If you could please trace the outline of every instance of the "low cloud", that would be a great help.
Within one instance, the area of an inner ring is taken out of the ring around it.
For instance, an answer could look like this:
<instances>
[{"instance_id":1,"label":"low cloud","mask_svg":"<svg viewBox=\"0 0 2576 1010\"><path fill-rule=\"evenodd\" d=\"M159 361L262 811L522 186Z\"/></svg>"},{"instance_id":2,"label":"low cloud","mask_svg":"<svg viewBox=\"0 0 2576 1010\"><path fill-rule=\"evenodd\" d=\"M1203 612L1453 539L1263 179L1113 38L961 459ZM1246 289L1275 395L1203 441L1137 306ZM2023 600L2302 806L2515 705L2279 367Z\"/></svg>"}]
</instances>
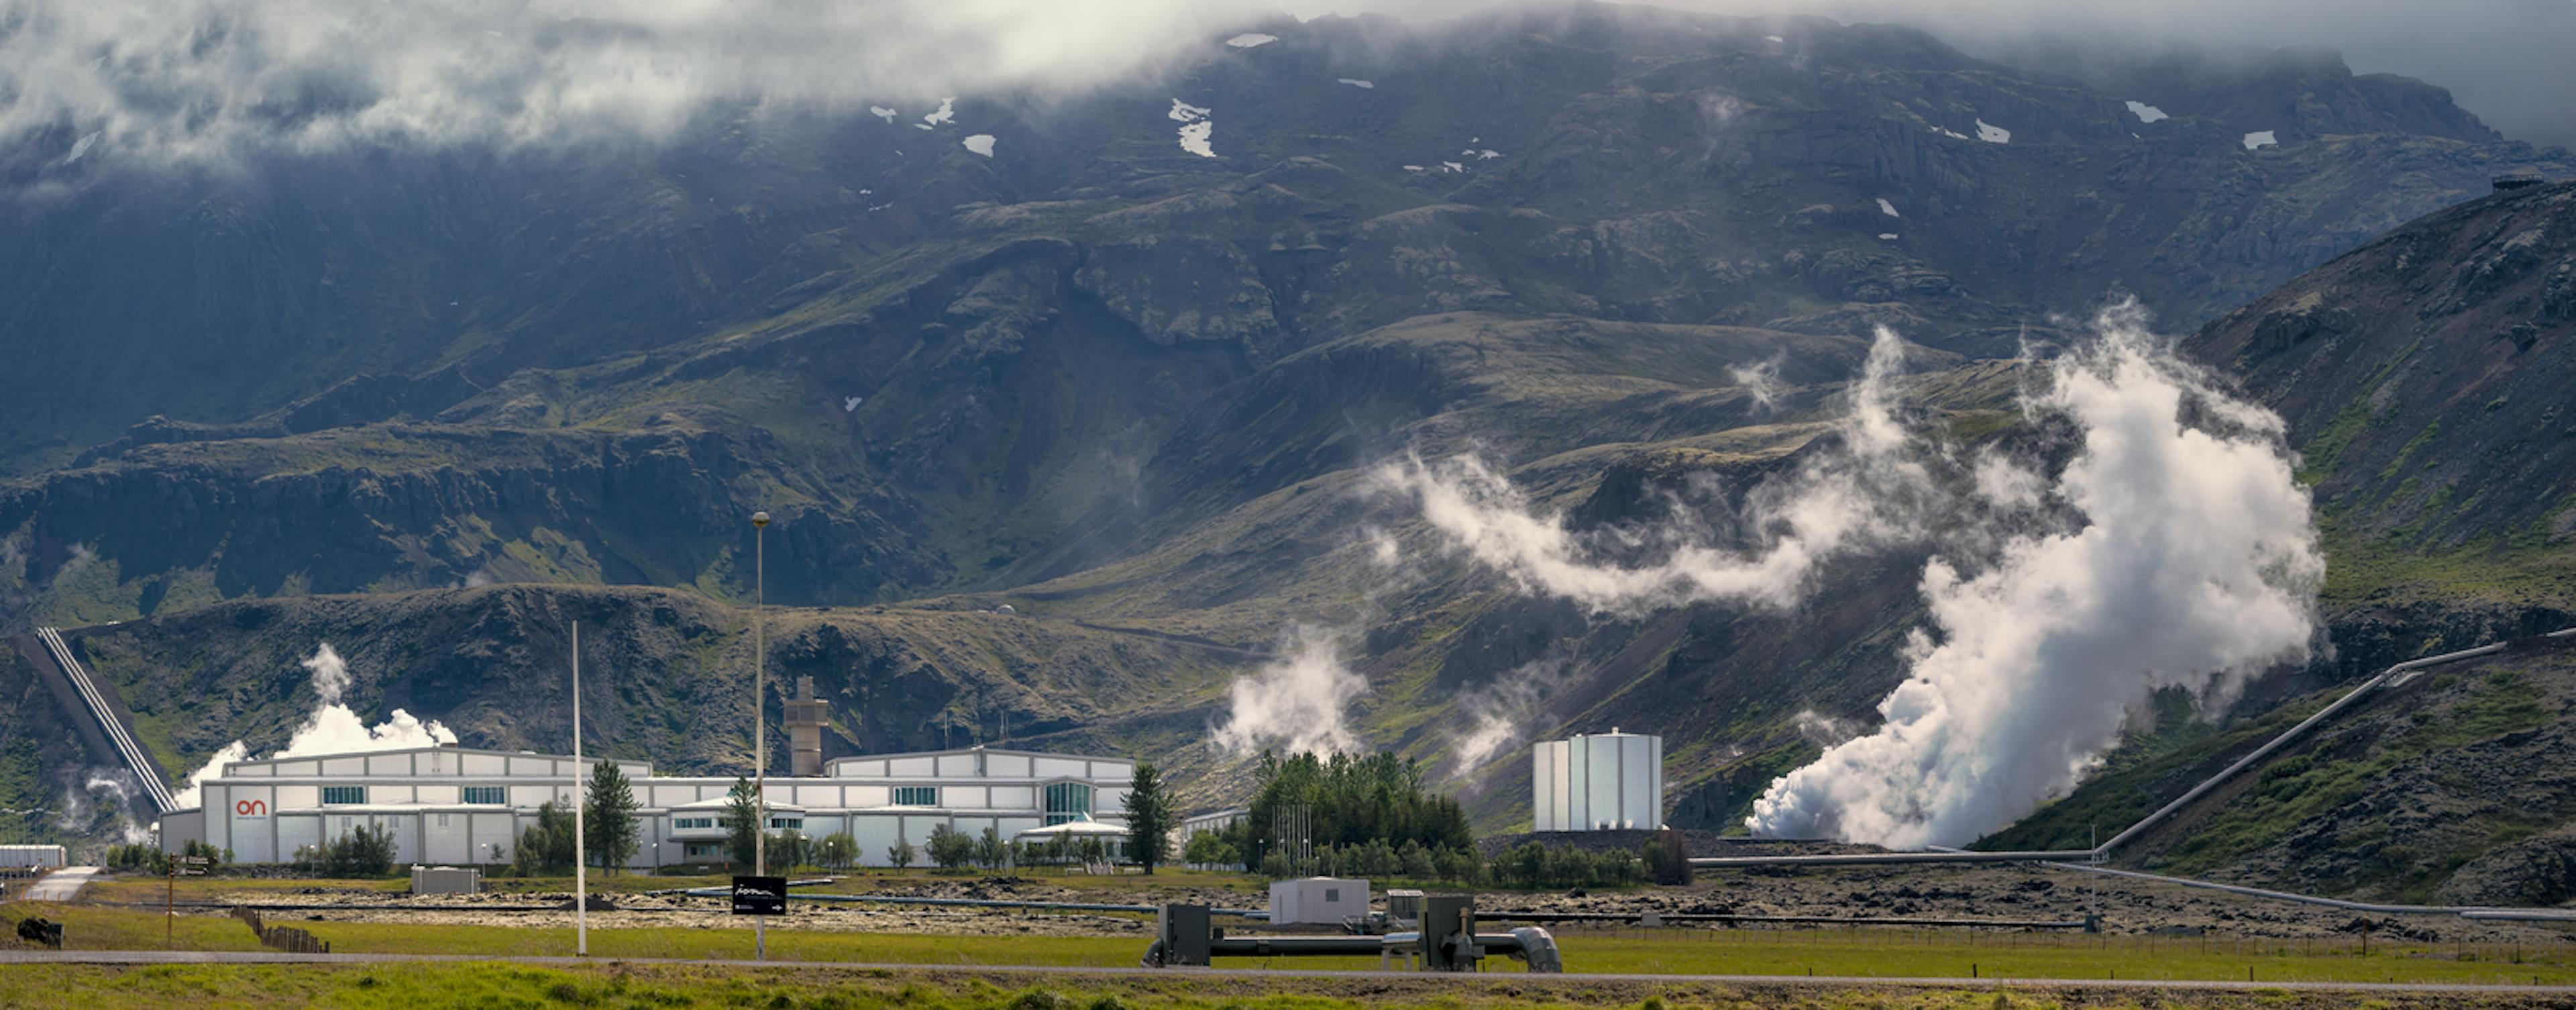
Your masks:
<instances>
[{"instance_id":1,"label":"low cloud","mask_svg":"<svg viewBox=\"0 0 2576 1010\"><path fill-rule=\"evenodd\" d=\"M795 0L355 0L18 0L0 9L0 141L56 130L85 154L161 162L221 160L249 150L316 151L352 144L551 146L601 139L662 139L718 102L773 110L857 111L873 104L917 119L943 96L1085 85L1152 72L1190 44L1207 44L1222 27L1262 15L1259 4L1124 0L1115 7L1041 0L882 0L837 4Z\"/></svg>"},{"instance_id":2,"label":"low cloud","mask_svg":"<svg viewBox=\"0 0 2576 1010\"><path fill-rule=\"evenodd\" d=\"M873 0L849 3L753 0L17 0L0 8L0 143L44 136L54 162L219 163L256 151L325 152L353 144L555 148L594 141L662 140L715 107L781 114L816 111L917 122L943 97L1025 92L1044 96L1157 75L1218 51L1228 32L1274 16L1274 6L1253 0L1124 0L1114 5L1023 0ZM1714 14L1802 14L1917 24L1972 52L2005 60L2062 39L2111 48L2335 46L2360 70L2409 74L2452 88L2465 105L2511 133L2548 143L2576 140L2560 97L2576 89L2576 63L2563 57L2576 31L2576 1L2481 0L2443 5L2403 0L2288 0L2260 5L2203 0L2158 4L2016 0L1670 0L1664 6ZM1290 14L1377 11L1423 23L1496 6L1488 0L1291 3ZM1720 125L1739 110L1722 96L1708 99L1702 114Z\"/></svg>"}]
</instances>

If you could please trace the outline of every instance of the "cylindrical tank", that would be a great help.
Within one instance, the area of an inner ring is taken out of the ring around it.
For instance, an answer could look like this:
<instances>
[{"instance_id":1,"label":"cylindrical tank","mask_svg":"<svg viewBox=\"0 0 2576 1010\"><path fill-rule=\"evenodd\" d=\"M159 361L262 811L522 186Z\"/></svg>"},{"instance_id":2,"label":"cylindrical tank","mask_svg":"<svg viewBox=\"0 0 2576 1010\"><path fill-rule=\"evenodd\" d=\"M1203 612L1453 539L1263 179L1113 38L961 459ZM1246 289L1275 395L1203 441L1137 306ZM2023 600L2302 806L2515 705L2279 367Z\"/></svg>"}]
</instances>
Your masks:
<instances>
[{"instance_id":1,"label":"cylindrical tank","mask_svg":"<svg viewBox=\"0 0 2576 1010\"><path fill-rule=\"evenodd\" d=\"M1608 734L1579 734L1566 740L1539 742L1533 752L1534 830L1541 831L1636 829L1652 830L1662 827L1662 742L1660 736L1624 733L1614 727Z\"/></svg>"}]
</instances>

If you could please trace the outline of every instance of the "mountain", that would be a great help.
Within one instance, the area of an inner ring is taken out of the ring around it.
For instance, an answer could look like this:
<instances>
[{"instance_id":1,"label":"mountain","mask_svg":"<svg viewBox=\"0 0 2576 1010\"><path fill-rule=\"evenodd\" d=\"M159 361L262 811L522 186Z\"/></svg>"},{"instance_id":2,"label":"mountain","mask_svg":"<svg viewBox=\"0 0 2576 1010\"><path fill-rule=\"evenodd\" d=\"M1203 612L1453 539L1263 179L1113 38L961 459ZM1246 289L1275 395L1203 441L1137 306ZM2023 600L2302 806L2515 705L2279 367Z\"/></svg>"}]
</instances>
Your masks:
<instances>
[{"instance_id":1,"label":"mountain","mask_svg":"<svg viewBox=\"0 0 2576 1010\"><path fill-rule=\"evenodd\" d=\"M2437 671L2364 706L2186 811L2122 858L2152 868L2397 901L2549 905L2576 897L2576 804L2568 803L2569 715L2576 715L2576 662L2563 641L2528 638L2576 625L2576 430L2563 393L2576 345L2576 183L2514 189L2429 215L2340 257L2205 327L2185 344L2192 354L2240 375L2245 390L2285 417L2318 504L2330 564L2322 607L2336 647L2333 661L2280 680L2231 722L2201 722L2180 711L2109 758L2108 772L1985 845L2054 847L2133 821L2341 692L2339 683L2417 654L2521 638L2515 651Z\"/></svg>"},{"instance_id":2,"label":"mountain","mask_svg":"<svg viewBox=\"0 0 2576 1010\"><path fill-rule=\"evenodd\" d=\"M1903 676L1896 654L1920 618L1920 552L1829 566L1821 603L1786 612L1703 605L1614 620L1529 596L1439 544L1376 489L1380 463L1474 451L1587 531L1640 523L1709 485L1734 491L1839 450L1835 425L1876 323L1913 342L1906 409L1959 447L2005 436L2018 352L2126 292L2178 329L2211 320L2404 221L2483 193L2495 174L2576 170L2567 154L2499 139L2428 84L2355 76L2317 52L2274 53L2254 75L2162 68L2149 95L1973 59L1915 29L1584 5L1415 27L1376 17L1249 25L1277 41L1241 48L1210 39L1155 77L1085 93L900 101L895 115L712 107L668 145L256 155L243 171L177 171L35 149L0 156L0 181L41 196L0 205L0 343L19 354L0 389L0 632L58 624L128 700L165 767L185 770L234 737L274 748L306 704L295 662L326 639L351 658L361 712L407 707L490 747L555 746L564 717L538 686L563 662L557 620L589 613L638 679L602 700L599 746L689 770L731 768L749 713L716 701L738 690L756 508L778 516L762 547L776 669L812 672L835 707L834 752L993 736L1135 750L1171 762L1194 798L1240 791L1201 739L1225 713L1229 680L1299 653L1301 624L1320 628L1363 681L1354 731L1454 772L1487 826L1527 817L1518 752L1461 762L1484 696L1515 697L1510 739L1614 724L1666 733L1682 821L1731 823L1768 778L1816 753L1800 713L1863 714ZM39 748L4 780L12 807L36 807L79 776L72 756ZM15 733L40 734L50 711L32 688L16 693Z\"/></svg>"}]
</instances>

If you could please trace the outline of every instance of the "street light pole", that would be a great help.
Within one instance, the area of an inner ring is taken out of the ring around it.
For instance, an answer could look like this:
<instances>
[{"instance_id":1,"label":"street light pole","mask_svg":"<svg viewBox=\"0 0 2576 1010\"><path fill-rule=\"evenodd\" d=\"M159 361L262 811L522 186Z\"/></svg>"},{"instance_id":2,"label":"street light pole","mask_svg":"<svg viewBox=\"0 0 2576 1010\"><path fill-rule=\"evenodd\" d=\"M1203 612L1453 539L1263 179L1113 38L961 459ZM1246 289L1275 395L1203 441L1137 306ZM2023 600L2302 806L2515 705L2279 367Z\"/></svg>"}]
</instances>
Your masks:
<instances>
[{"instance_id":1,"label":"street light pole","mask_svg":"<svg viewBox=\"0 0 2576 1010\"><path fill-rule=\"evenodd\" d=\"M576 620L571 623L571 652L574 806L576 863L575 898L578 956L587 956L586 909L587 905L585 800L586 778L583 774L580 722L580 704L579 659L580 655L579 624Z\"/></svg>"},{"instance_id":2,"label":"street light pole","mask_svg":"<svg viewBox=\"0 0 2576 1010\"><path fill-rule=\"evenodd\" d=\"M769 816L765 799L765 630L763 624L765 601L765 563L764 534L771 517L764 511L756 511L752 519L755 530L755 605L753 619L755 635L755 732L753 744L755 752L755 876L766 876L765 841ZM755 916L755 959L765 960L765 917Z\"/></svg>"}]
</instances>

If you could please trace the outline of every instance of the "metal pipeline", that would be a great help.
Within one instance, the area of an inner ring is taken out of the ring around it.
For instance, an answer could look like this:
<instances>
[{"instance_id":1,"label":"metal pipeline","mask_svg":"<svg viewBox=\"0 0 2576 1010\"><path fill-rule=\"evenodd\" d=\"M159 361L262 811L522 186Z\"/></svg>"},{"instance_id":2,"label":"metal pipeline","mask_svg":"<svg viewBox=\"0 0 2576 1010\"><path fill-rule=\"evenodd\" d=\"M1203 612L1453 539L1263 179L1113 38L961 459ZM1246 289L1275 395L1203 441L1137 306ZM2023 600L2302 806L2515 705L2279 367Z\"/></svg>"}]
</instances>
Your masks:
<instances>
[{"instance_id":1,"label":"metal pipeline","mask_svg":"<svg viewBox=\"0 0 2576 1010\"><path fill-rule=\"evenodd\" d=\"M2423 669L2504 652L2511 642L2499 642L2394 664L2203 781L2101 844L2089 850L2005 851L1937 850L1921 852L1723 857L1696 857L1688 861L1693 868L1718 869L1765 867L2001 862L2043 862L2061 864L2075 859L2095 864L2107 860L2113 851L2161 823L2379 688L2401 686ZM2576 626L2539 636L2550 639L2576 638Z\"/></svg>"},{"instance_id":2,"label":"metal pipeline","mask_svg":"<svg viewBox=\"0 0 2576 1010\"><path fill-rule=\"evenodd\" d=\"M2045 863L2050 868L2106 875L2375 914L2454 915L2469 919L2515 921L2576 922L2576 909L2406 905L2366 903L2259 888L2084 864Z\"/></svg>"},{"instance_id":3,"label":"metal pipeline","mask_svg":"<svg viewBox=\"0 0 2576 1010\"><path fill-rule=\"evenodd\" d=\"M877 895L799 894L790 890L788 900L840 903L911 905L938 907L1022 908L1026 909L1154 914L1160 906L1131 904L1034 901L1008 899L975 899ZM1257 909L1211 908L1210 914L1246 919L1267 921L1269 912ZM676 893L700 897L725 897L730 892L724 887L684 889Z\"/></svg>"},{"instance_id":4,"label":"metal pipeline","mask_svg":"<svg viewBox=\"0 0 2576 1010\"><path fill-rule=\"evenodd\" d=\"M1731 923L1874 926L2001 928L2005 929L2085 929L2095 924L2084 920L2017 920L1908 917L1860 917L1781 915L1750 915L1707 913L1512 912L1479 912L1480 919L1502 921L1549 922L1588 922Z\"/></svg>"}]
</instances>

